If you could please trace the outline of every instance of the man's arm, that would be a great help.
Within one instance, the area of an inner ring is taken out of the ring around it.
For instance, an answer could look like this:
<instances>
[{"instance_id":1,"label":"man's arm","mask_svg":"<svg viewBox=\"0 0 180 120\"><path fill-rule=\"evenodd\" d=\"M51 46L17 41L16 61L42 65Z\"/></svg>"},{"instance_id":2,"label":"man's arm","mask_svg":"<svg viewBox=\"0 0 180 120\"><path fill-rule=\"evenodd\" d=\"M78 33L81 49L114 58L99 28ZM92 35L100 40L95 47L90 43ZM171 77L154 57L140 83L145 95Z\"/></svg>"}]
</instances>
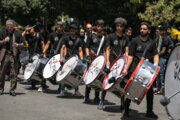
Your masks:
<instances>
[{"instance_id":1,"label":"man's arm","mask_svg":"<svg viewBox=\"0 0 180 120\"><path fill-rule=\"evenodd\" d=\"M109 68L110 66L110 62L109 58L110 54L110 46L107 46L106 49L106 57L107 63L106 63Z\"/></svg>"},{"instance_id":2,"label":"man's arm","mask_svg":"<svg viewBox=\"0 0 180 120\"><path fill-rule=\"evenodd\" d=\"M157 67L159 63L159 55L157 54L158 55L154 55L153 59L154 61L154 63Z\"/></svg>"},{"instance_id":3,"label":"man's arm","mask_svg":"<svg viewBox=\"0 0 180 120\"><path fill-rule=\"evenodd\" d=\"M81 61L83 58L83 52L82 47L79 47L79 54Z\"/></svg>"},{"instance_id":4,"label":"man's arm","mask_svg":"<svg viewBox=\"0 0 180 120\"><path fill-rule=\"evenodd\" d=\"M64 53L67 53L65 52L66 48L65 44L63 44L60 50L60 62L63 62L63 57Z\"/></svg>"}]
</instances>

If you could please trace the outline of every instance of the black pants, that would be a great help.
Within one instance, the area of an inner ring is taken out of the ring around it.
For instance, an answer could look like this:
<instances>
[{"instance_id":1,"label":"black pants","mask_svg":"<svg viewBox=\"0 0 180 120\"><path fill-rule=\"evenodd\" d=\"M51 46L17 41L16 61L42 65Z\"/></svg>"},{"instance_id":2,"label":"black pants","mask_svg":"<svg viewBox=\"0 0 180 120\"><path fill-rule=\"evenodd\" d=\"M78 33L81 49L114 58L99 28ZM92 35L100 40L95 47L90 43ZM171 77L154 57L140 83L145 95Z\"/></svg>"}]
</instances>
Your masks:
<instances>
[{"instance_id":1,"label":"black pants","mask_svg":"<svg viewBox=\"0 0 180 120\"><path fill-rule=\"evenodd\" d=\"M154 96L153 91L153 87L151 87L147 93L146 95L147 105L147 112L152 112L153 110L153 100ZM127 98L125 102L125 112L129 112L129 108L131 101L131 100Z\"/></svg>"},{"instance_id":2,"label":"black pants","mask_svg":"<svg viewBox=\"0 0 180 120\"><path fill-rule=\"evenodd\" d=\"M91 90L91 87L86 86L85 93L85 98L88 99L89 99L89 95ZM95 98L99 98L99 91L95 90Z\"/></svg>"}]
</instances>

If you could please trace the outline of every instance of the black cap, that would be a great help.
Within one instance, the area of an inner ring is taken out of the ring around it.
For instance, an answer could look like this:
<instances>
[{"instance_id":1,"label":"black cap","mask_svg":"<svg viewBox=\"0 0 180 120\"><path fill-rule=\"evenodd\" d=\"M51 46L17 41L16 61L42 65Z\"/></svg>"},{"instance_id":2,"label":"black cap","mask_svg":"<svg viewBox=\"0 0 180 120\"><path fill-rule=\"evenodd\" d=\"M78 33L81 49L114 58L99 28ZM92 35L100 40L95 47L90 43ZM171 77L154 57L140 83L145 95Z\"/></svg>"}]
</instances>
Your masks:
<instances>
[{"instance_id":1,"label":"black cap","mask_svg":"<svg viewBox=\"0 0 180 120\"><path fill-rule=\"evenodd\" d=\"M142 22L141 25L145 25L149 28L147 29L151 29L151 25L147 22Z\"/></svg>"},{"instance_id":2,"label":"black cap","mask_svg":"<svg viewBox=\"0 0 180 120\"><path fill-rule=\"evenodd\" d=\"M73 24L71 24L70 27L70 29L77 29L77 25Z\"/></svg>"},{"instance_id":3,"label":"black cap","mask_svg":"<svg viewBox=\"0 0 180 120\"><path fill-rule=\"evenodd\" d=\"M166 31L168 28L168 26L164 25L162 25L159 29L159 30Z\"/></svg>"}]
</instances>

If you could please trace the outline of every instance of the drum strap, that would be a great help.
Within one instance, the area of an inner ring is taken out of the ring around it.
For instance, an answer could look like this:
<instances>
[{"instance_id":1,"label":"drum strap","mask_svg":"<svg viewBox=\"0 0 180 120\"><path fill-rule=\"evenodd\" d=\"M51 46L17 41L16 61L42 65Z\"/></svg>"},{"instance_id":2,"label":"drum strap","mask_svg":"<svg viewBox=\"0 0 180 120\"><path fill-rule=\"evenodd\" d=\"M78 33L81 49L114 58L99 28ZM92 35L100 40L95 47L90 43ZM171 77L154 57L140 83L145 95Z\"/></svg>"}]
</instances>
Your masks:
<instances>
[{"instance_id":1,"label":"drum strap","mask_svg":"<svg viewBox=\"0 0 180 120\"><path fill-rule=\"evenodd\" d=\"M33 53L35 53L35 51L36 51L39 39L39 34L37 32L35 40L35 45Z\"/></svg>"},{"instance_id":2,"label":"drum strap","mask_svg":"<svg viewBox=\"0 0 180 120\"><path fill-rule=\"evenodd\" d=\"M104 42L104 38L105 38L103 35L98 49L96 56L97 54L98 56L101 49Z\"/></svg>"},{"instance_id":3,"label":"drum strap","mask_svg":"<svg viewBox=\"0 0 180 120\"><path fill-rule=\"evenodd\" d=\"M59 41L55 51L54 54L57 54L60 48L64 34L63 33Z\"/></svg>"},{"instance_id":4,"label":"drum strap","mask_svg":"<svg viewBox=\"0 0 180 120\"><path fill-rule=\"evenodd\" d=\"M149 39L148 44L145 49L142 56L143 57L145 58L145 56L152 43L151 40L152 39Z\"/></svg>"}]
</instances>

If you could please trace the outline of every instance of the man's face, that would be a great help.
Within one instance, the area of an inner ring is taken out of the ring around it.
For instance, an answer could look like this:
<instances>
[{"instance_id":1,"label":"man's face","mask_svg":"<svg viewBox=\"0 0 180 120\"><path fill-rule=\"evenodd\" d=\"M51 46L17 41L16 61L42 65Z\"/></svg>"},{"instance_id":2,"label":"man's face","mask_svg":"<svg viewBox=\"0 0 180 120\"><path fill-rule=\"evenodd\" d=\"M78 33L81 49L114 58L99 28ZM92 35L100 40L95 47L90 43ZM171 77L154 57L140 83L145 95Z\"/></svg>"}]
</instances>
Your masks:
<instances>
[{"instance_id":1,"label":"man's face","mask_svg":"<svg viewBox=\"0 0 180 120\"><path fill-rule=\"evenodd\" d=\"M86 26L87 33L92 33L92 25L88 24Z\"/></svg>"},{"instance_id":2,"label":"man's face","mask_svg":"<svg viewBox=\"0 0 180 120\"><path fill-rule=\"evenodd\" d=\"M57 25L57 32L62 32L63 31L63 27L61 25Z\"/></svg>"},{"instance_id":3,"label":"man's face","mask_svg":"<svg viewBox=\"0 0 180 120\"><path fill-rule=\"evenodd\" d=\"M130 37L132 36L132 30L128 30L126 33L127 36Z\"/></svg>"},{"instance_id":4,"label":"man's face","mask_svg":"<svg viewBox=\"0 0 180 120\"><path fill-rule=\"evenodd\" d=\"M80 36L84 36L85 34L85 30L84 29L80 29L80 34L79 32Z\"/></svg>"},{"instance_id":5,"label":"man's face","mask_svg":"<svg viewBox=\"0 0 180 120\"><path fill-rule=\"evenodd\" d=\"M70 29L70 35L74 35L72 36L76 35L77 30L75 29Z\"/></svg>"},{"instance_id":6,"label":"man's face","mask_svg":"<svg viewBox=\"0 0 180 120\"><path fill-rule=\"evenodd\" d=\"M30 33L32 36L35 32L33 28L31 30L30 28Z\"/></svg>"},{"instance_id":7,"label":"man's face","mask_svg":"<svg viewBox=\"0 0 180 120\"><path fill-rule=\"evenodd\" d=\"M162 36L166 35L167 31L165 30L160 30L160 35Z\"/></svg>"},{"instance_id":8,"label":"man's face","mask_svg":"<svg viewBox=\"0 0 180 120\"><path fill-rule=\"evenodd\" d=\"M27 35L29 35L31 30L30 27L26 27L25 30Z\"/></svg>"},{"instance_id":9,"label":"man's face","mask_svg":"<svg viewBox=\"0 0 180 120\"><path fill-rule=\"evenodd\" d=\"M97 27L97 32L99 32L99 33L103 31L103 25L97 25L96 29Z\"/></svg>"},{"instance_id":10,"label":"man's face","mask_svg":"<svg viewBox=\"0 0 180 120\"><path fill-rule=\"evenodd\" d=\"M14 28L13 24L6 24L6 28L9 33L12 33Z\"/></svg>"},{"instance_id":11,"label":"man's face","mask_svg":"<svg viewBox=\"0 0 180 120\"><path fill-rule=\"evenodd\" d=\"M120 24L116 24L116 31L119 32L123 32L124 28L124 26Z\"/></svg>"},{"instance_id":12,"label":"man's face","mask_svg":"<svg viewBox=\"0 0 180 120\"><path fill-rule=\"evenodd\" d=\"M143 37L145 37L150 34L150 31L146 25L141 25L140 30L140 35Z\"/></svg>"}]
</instances>

